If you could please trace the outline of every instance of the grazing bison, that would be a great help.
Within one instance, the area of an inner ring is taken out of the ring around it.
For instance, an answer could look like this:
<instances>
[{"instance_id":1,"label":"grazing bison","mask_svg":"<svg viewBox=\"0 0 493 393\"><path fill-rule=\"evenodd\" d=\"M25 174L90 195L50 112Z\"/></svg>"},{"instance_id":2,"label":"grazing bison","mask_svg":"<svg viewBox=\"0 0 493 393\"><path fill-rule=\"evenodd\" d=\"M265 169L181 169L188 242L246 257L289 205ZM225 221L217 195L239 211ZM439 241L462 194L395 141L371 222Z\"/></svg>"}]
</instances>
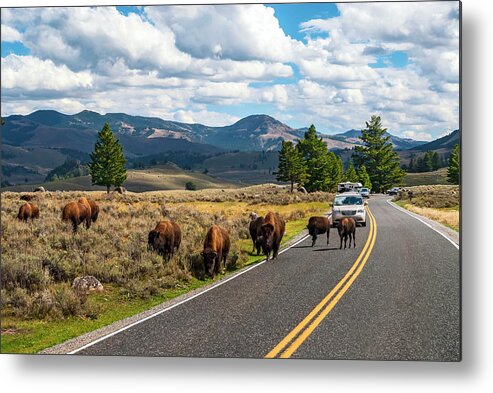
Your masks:
<instances>
[{"instance_id":1,"label":"grazing bison","mask_svg":"<svg viewBox=\"0 0 493 393\"><path fill-rule=\"evenodd\" d=\"M252 254L256 249L258 255L260 254L260 250L261 248L260 244L258 240L260 233L260 228L263 223L264 223L264 219L263 217L259 217L257 214L252 212L250 216L251 222L250 220L249 227L249 232L252 239L253 245Z\"/></svg>"},{"instance_id":2,"label":"grazing bison","mask_svg":"<svg viewBox=\"0 0 493 393\"><path fill-rule=\"evenodd\" d=\"M86 223L86 227L90 229L91 221L91 212L89 208L85 205L79 202L72 201L67 204L63 209L62 214L62 221L71 221L73 228L73 232L76 233L77 231L78 225L85 221Z\"/></svg>"},{"instance_id":3,"label":"grazing bison","mask_svg":"<svg viewBox=\"0 0 493 393\"><path fill-rule=\"evenodd\" d=\"M89 209L91 218L91 221L94 222L97 220L99 213L99 207L96 202L90 199L83 197L82 197L77 201L82 204L83 204Z\"/></svg>"},{"instance_id":4,"label":"grazing bison","mask_svg":"<svg viewBox=\"0 0 493 393\"><path fill-rule=\"evenodd\" d=\"M260 234L258 238L259 244L260 244L264 254L266 255L266 259L269 260L270 252L273 252L272 258L277 258L278 253L280 246L281 241L285 231L285 223L283 219L277 213L269 212L265 217L263 223L260 227Z\"/></svg>"},{"instance_id":5,"label":"grazing bison","mask_svg":"<svg viewBox=\"0 0 493 393\"><path fill-rule=\"evenodd\" d=\"M156 225L155 229L149 232L148 237L148 246L155 250L167 260L178 250L181 243L181 230L178 224L172 221L169 220L165 221L161 221Z\"/></svg>"},{"instance_id":6,"label":"grazing bison","mask_svg":"<svg viewBox=\"0 0 493 393\"><path fill-rule=\"evenodd\" d=\"M19 211L17 217L19 220L27 222L28 219L34 220L35 218L39 218L39 209L37 205L32 203L24 203L19 209Z\"/></svg>"},{"instance_id":7,"label":"grazing bison","mask_svg":"<svg viewBox=\"0 0 493 393\"><path fill-rule=\"evenodd\" d=\"M33 198L33 196L25 194L26 195L22 195L20 198L20 200L29 201L31 201Z\"/></svg>"},{"instance_id":8,"label":"grazing bison","mask_svg":"<svg viewBox=\"0 0 493 393\"><path fill-rule=\"evenodd\" d=\"M223 266L225 267L227 258L230 248L230 239L228 233L222 228L216 225L212 225L208 231L205 238L203 250L201 254L204 259L204 266L206 274L208 274L213 278L215 274L219 273L221 261L223 262Z\"/></svg>"},{"instance_id":9,"label":"grazing bison","mask_svg":"<svg viewBox=\"0 0 493 393\"><path fill-rule=\"evenodd\" d=\"M307 226L310 236L312 236L312 248L315 244L318 235L322 234L327 233L327 246L329 243L330 228L332 225L332 221L330 218L323 216L316 216L310 218Z\"/></svg>"},{"instance_id":10,"label":"grazing bison","mask_svg":"<svg viewBox=\"0 0 493 393\"><path fill-rule=\"evenodd\" d=\"M344 249L346 249L347 240L349 236L349 249L351 246L351 236L353 240L353 247L356 247L355 238L356 227L356 223L354 219L349 217L343 217L339 222L338 227L338 231L340 238L340 249L342 249L342 243L344 238Z\"/></svg>"}]
</instances>

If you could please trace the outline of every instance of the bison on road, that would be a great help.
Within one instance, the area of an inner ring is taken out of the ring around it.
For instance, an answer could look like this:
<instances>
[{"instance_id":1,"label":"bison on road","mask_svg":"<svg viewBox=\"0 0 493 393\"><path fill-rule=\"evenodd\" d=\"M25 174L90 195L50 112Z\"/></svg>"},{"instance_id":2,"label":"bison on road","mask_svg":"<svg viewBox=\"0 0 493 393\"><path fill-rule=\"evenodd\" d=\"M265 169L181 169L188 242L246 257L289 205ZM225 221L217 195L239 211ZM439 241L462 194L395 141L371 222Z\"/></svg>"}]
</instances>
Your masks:
<instances>
[{"instance_id":1,"label":"bison on road","mask_svg":"<svg viewBox=\"0 0 493 393\"><path fill-rule=\"evenodd\" d=\"M266 256L266 258L268 261L270 256L271 250L273 254L272 257L277 258L278 253L280 246L281 241L285 231L285 223L281 216L277 213L269 212L265 217L263 223L260 227L260 234L258 238L258 241L261 246L263 252Z\"/></svg>"},{"instance_id":2,"label":"bison on road","mask_svg":"<svg viewBox=\"0 0 493 393\"><path fill-rule=\"evenodd\" d=\"M263 223L264 223L264 219L263 217L259 217L256 213L251 213L250 218L251 220L249 224L249 232L252 239L253 245L252 253L256 250L258 256L260 253L261 247L259 242L258 239L260 235L260 228Z\"/></svg>"},{"instance_id":3,"label":"bison on road","mask_svg":"<svg viewBox=\"0 0 493 393\"><path fill-rule=\"evenodd\" d=\"M310 218L307 226L309 234L312 238L312 247L315 245L318 235L322 234L327 233L327 246L329 243L330 228L332 225L332 221L329 217L321 216L316 216Z\"/></svg>"},{"instance_id":4,"label":"bison on road","mask_svg":"<svg viewBox=\"0 0 493 393\"><path fill-rule=\"evenodd\" d=\"M62 212L62 221L70 221L72 224L74 234L77 232L78 225L86 221L86 228L90 228L91 222L91 211L86 205L79 202L72 201L65 205Z\"/></svg>"},{"instance_id":5,"label":"bison on road","mask_svg":"<svg viewBox=\"0 0 493 393\"><path fill-rule=\"evenodd\" d=\"M217 274L219 273L221 262L222 261L225 268L227 258L230 248L230 239L228 233L222 228L216 225L212 225L208 231L205 238L203 250L201 254L204 259L204 264L205 272L213 278Z\"/></svg>"},{"instance_id":6,"label":"bison on road","mask_svg":"<svg viewBox=\"0 0 493 393\"><path fill-rule=\"evenodd\" d=\"M181 243L181 230L178 224L172 221L168 220L166 221L161 221L156 225L155 229L149 232L148 237L148 245L162 255L165 260L169 260L179 248Z\"/></svg>"},{"instance_id":7,"label":"bison on road","mask_svg":"<svg viewBox=\"0 0 493 393\"><path fill-rule=\"evenodd\" d=\"M350 217L343 217L339 222L338 227L338 231L340 238L340 249L342 249L343 238L344 240L344 249L346 249L348 237L349 237L349 249L351 246L351 236L353 241L353 247L356 247L355 238L356 227L356 223L354 219Z\"/></svg>"},{"instance_id":8,"label":"bison on road","mask_svg":"<svg viewBox=\"0 0 493 393\"><path fill-rule=\"evenodd\" d=\"M39 209L37 205L32 203L24 203L19 209L19 211L17 217L19 220L27 222L28 220L29 219L34 220L35 218L39 218Z\"/></svg>"}]
</instances>

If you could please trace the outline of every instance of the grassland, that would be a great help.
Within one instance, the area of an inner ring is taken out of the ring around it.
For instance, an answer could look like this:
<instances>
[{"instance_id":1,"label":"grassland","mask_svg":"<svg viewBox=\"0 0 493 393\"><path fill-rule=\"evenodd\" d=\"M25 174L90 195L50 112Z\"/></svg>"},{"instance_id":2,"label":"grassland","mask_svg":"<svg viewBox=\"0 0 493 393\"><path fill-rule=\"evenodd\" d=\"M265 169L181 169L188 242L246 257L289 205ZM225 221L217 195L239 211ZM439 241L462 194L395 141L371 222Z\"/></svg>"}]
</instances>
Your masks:
<instances>
[{"instance_id":1,"label":"grassland","mask_svg":"<svg viewBox=\"0 0 493 393\"><path fill-rule=\"evenodd\" d=\"M442 168L434 172L412 173L407 173L403 181L403 185L407 187L425 185L449 185L447 178L447 168Z\"/></svg>"},{"instance_id":2,"label":"grassland","mask_svg":"<svg viewBox=\"0 0 493 393\"><path fill-rule=\"evenodd\" d=\"M396 203L405 208L411 211L441 223L457 231L459 230L460 223L459 216L459 186L447 185L435 185L431 186L406 187L406 191L411 190L413 194L411 201L405 191L402 195L396 196Z\"/></svg>"},{"instance_id":3,"label":"grassland","mask_svg":"<svg viewBox=\"0 0 493 393\"><path fill-rule=\"evenodd\" d=\"M233 244L227 263L227 274L263 258L251 253L252 245L248 232L249 212L254 211L261 215L270 210L279 212L288 222L284 242L289 240L303 229L309 216L327 211L332 195L324 193L302 194L289 194L285 188L271 185L239 189L205 190L198 192L170 191L118 194L107 194L103 192L49 192L35 195L35 201L40 208L41 218L31 223L21 223L15 217L21 202L18 193L2 192L1 218L2 256L1 274L2 278L2 352L19 352L32 353L144 310L212 281L204 278L200 253L204 236L209 226L215 223L227 229ZM180 250L168 263L147 248L147 234L160 219L169 218L179 222L184 238ZM69 225L60 221L60 210L65 203L84 195L97 201L101 208L100 219L88 230L82 227L76 235L71 234ZM104 292L86 295L77 293L71 289L72 279L82 275L93 275L104 284Z\"/></svg>"},{"instance_id":4,"label":"grassland","mask_svg":"<svg viewBox=\"0 0 493 393\"><path fill-rule=\"evenodd\" d=\"M138 170L129 170L127 174L127 179L125 186L129 191L136 192L142 192L158 190L184 190L186 182L192 182L196 185L197 189L224 188L238 187L238 184L231 181L223 180L198 172L186 171L172 164L167 164L146 169ZM81 176L72 178L39 184L48 190L55 191L81 191L85 190L104 191L105 187L95 186L92 185L90 176ZM27 184L4 188L7 191L22 192L31 191L38 185Z\"/></svg>"}]
</instances>

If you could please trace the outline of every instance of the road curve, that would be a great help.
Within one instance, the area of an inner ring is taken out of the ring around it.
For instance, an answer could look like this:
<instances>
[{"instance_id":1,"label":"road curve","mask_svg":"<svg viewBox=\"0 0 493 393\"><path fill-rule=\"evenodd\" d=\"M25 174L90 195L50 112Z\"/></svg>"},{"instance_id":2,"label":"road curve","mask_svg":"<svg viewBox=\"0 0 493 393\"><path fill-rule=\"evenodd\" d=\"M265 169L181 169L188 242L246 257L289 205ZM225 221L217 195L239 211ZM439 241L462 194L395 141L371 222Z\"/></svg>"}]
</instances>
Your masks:
<instances>
[{"instance_id":1,"label":"road curve","mask_svg":"<svg viewBox=\"0 0 493 393\"><path fill-rule=\"evenodd\" d=\"M372 225L356 228L356 248L340 250L336 229L331 230L331 243L327 247L322 236L313 249L309 238L280 255L278 259L264 264L176 307L126 329L75 352L82 355L172 356L253 358L276 357L323 359L354 359L460 361L460 286L459 251L446 239L419 221L386 203L386 197L378 196L371 199L369 205L374 221Z\"/></svg>"}]
</instances>

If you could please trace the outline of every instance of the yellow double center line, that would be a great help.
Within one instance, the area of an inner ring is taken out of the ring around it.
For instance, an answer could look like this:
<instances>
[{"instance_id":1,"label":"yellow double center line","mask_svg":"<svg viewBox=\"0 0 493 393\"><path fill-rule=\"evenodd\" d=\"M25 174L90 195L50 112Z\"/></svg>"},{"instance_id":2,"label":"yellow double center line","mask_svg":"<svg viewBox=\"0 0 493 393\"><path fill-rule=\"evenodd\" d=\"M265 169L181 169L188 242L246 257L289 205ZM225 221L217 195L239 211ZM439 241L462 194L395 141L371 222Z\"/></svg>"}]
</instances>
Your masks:
<instances>
[{"instance_id":1,"label":"yellow double center line","mask_svg":"<svg viewBox=\"0 0 493 393\"><path fill-rule=\"evenodd\" d=\"M368 238L362 251L354 263L346 274L320 303L277 345L264 357L267 358L289 358L310 335L329 313L356 279L362 270L370 255L375 243L377 232L377 225L374 217L367 208L367 213L370 219L370 230Z\"/></svg>"}]
</instances>

